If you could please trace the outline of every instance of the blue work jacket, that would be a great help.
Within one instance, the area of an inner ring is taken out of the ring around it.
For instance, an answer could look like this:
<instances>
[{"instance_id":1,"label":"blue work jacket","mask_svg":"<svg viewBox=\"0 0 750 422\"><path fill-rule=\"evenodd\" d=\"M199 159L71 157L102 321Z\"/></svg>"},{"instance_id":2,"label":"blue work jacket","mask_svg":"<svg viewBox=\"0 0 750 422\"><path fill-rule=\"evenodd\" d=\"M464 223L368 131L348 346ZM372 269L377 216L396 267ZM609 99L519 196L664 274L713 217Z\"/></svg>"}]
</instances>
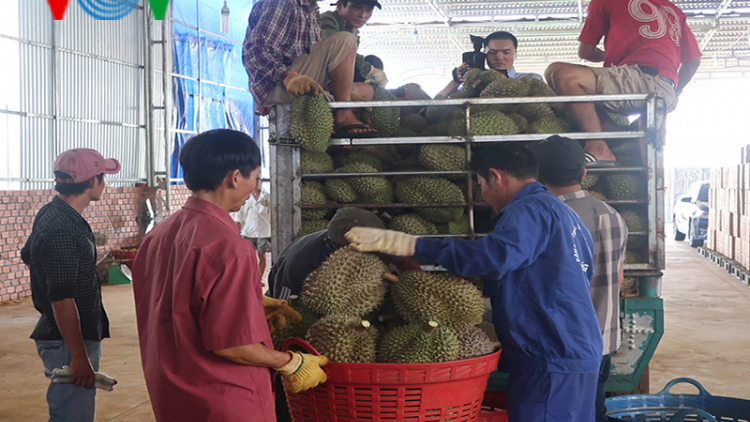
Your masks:
<instances>
[{"instance_id":1,"label":"blue work jacket","mask_svg":"<svg viewBox=\"0 0 750 422\"><path fill-rule=\"evenodd\" d=\"M480 276L484 279L484 294L492 299L494 326L503 347L500 364L500 371L512 373L542 372L579 373L597 372L601 361L602 351L602 336L589 292L589 286L593 273L593 244L591 235L574 211L553 195L541 183L535 182L523 188L493 220L495 228L492 233L475 241L419 238L417 243L415 257L421 260L440 264L450 271L465 277Z\"/></svg>"}]
</instances>

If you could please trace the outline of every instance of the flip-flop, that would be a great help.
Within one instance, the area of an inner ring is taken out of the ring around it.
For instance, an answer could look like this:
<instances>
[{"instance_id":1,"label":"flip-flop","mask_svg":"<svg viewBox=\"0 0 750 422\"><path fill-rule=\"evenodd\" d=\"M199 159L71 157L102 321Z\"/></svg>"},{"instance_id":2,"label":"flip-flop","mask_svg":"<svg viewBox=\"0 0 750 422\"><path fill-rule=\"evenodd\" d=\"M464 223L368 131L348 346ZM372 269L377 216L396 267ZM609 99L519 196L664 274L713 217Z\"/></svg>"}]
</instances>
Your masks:
<instances>
[{"instance_id":1,"label":"flip-flop","mask_svg":"<svg viewBox=\"0 0 750 422\"><path fill-rule=\"evenodd\" d=\"M352 124L350 125L346 125L342 127L331 136L333 139L340 138L370 138L379 137L380 135L378 131L374 130L371 126L363 124ZM354 129L371 129L370 131L354 132L349 132Z\"/></svg>"},{"instance_id":2,"label":"flip-flop","mask_svg":"<svg viewBox=\"0 0 750 422\"><path fill-rule=\"evenodd\" d=\"M585 154L586 168L613 168L620 167L620 163L616 160L600 160L596 158L593 154L586 152Z\"/></svg>"}]
</instances>

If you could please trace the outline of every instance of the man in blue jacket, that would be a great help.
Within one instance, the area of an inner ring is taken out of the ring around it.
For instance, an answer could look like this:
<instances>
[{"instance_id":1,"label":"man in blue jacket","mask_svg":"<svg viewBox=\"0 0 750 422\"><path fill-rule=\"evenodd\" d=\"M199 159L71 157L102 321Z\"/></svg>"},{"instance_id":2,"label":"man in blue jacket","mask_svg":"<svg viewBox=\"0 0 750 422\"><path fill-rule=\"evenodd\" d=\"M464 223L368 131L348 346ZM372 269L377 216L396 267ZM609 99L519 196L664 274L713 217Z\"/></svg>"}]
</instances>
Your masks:
<instances>
[{"instance_id":1,"label":"man in blue jacket","mask_svg":"<svg viewBox=\"0 0 750 422\"><path fill-rule=\"evenodd\" d=\"M377 251L399 256L414 256L422 261L438 263L450 271L465 277L480 276L484 279L484 293L492 299L493 321L503 348L499 370L509 373L507 392L508 415L510 422L593 422L595 397L602 347L602 337L589 293L589 286L593 271L593 245L591 235L577 215L537 181L538 165L532 153L517 143L504 142L491 145L473 156L471 163L484 197L498 214L493 220L495 227L493 232L479 240L430 239L382 229L356 227L346 234L353 248L362 251Z\"/></svg>"}]
</instances>

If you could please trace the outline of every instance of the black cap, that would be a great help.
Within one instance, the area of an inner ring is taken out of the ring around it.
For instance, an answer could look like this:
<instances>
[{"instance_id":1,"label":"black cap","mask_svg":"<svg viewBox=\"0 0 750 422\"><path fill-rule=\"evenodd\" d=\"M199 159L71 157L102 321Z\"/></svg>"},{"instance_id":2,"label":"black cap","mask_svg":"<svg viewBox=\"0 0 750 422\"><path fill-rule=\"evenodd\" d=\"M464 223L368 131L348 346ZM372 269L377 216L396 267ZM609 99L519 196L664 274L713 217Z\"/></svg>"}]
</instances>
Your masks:
<instances>
[{"instance_id":1,"label":"black cap","mask_svg":"<svg viewBox=\"0 0 750 422\"><path fill-rule=\"evenodd\" d=\"M363 3L371 4L375 7L377 7L382 10L382 7L380 3L376 0L347 0L348 3L360 4ZM331 3L331 6L335 6L338 4L336 3Z\"/></svg>"},{"instance_id":2,"label":"black cap","mask_svg":"<svg viewBox=\"0 0 750 422\"><path fill-rule=\"evenodd\" d=\"M328 237L335 243L340 246L347 246L349 242L344 235L354 227L370 227L384 229L384 223L374 213L358 208L350 207L340 208L331 219L328 226Z\"/></svg>"},{"instance_id":3,"label":"black cap","mask_svg":"<svg viewBox=\"0 0 750 422\"><path fill-rule=\"evenodd\" d=\"M579 174L585 167L586 162L585 157L585 152L578 141L568 138L555 135L544 140L533 143L526 148L535 155L538 161L540 179L549 181L558 180L562 177Z\"/></svg>"}]
</instances>

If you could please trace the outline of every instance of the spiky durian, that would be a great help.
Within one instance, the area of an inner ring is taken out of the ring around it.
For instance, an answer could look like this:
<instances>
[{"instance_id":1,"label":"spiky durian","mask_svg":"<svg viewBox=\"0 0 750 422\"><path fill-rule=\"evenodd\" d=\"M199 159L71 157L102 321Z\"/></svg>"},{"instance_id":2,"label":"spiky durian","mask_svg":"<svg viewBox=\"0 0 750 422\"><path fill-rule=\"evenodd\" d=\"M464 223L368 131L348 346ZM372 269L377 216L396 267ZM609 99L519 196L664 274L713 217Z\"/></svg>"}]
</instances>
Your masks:
<instances>
[{"instance_id":1,"label":"spiky durian","mask_svg":"<svg viewBox=\"0 0 750 422\"><path fill-rule=\"evenodd\" d=\"M303 205L324 204L328 201L325 193L325 189L321 183L310 181L303 181L301 184L301 194L300 198ZM301 214L302 220L312 221L325 219L325 218L329 211L328 209L302 209Z\"/></svg>"},{"instance_id":2,"label":"spiky durian","mask_svg":"<svg viewBox=\"0 0 750 422\"><path fill-rule=\"evenodd\" d=\"M516 113L510 113L512 114L508 114L508 117L512 119L518 128L519 133L525 132L528 127L529 124L526 118Z\"/></svg>"},{"instance_id":3,"label":"spiky durian","mask_svg":"<svg viewBox=\"0 0 750 422\"><path fill-rule=\"evenodd\" d=\"M480 97L487 97L491 98L504 97L521 97L528 96L530 91L530 87L519 79L509 78L499 78L486 86L481 92Z\"/></svg>"},{"instance_id":4,"label":"spiky durian","mask_svg":"<svg viewBox=\"0 0 750 422\"><path fill-rule=\"evenodd\" d=\"M469 69L464 76L464 91L468 97L478 97L483 90L491 83L499 79L508 79L501 73L497 71L489 69L485 70L475 69Z\"/></svg>"},{"instance_id":5,"label":"spiky durian","mask_svg":"<svg viewBox=\"0 0 750 422\"><path fill-rule=\"evenodd\" d=\"M607 199L605 195L597 191L592 190L588 190L587 193L592 197L597 199L601 201L607 201Z\"/></svg>"},{"instance_id":6,"label":"spiky durian","mask_svg":"<svg viewBox=\"0 0 750 422\"><path fill-rule=\"evenodd\" d=\"M346 181L359 195L361 201L367 203L390 203L393 199L393 188L390 182L385 177L379 176L369 176L365 177L347 177ZM353 163L338 169L337 172L342 173L373 173L378 171L376 169L368 165L360 163Z\"/></svg>"},{"instance_id":7,"label":"spiky durian","mask_svg":"<svg viewBox=\"0 0 750 422\"><path fill-rule=\"evenodd\" d=\"M302 149L300 152L300 165L302 173L327 173L333 171L333 162L330 156L324 152L311 151Z\"/></svg>"},{"instance_id":8,"label":"spiky durian","mask_svg":"<svg viewBox=\"0 0 750 422\"><path fill-rule=\"evenodd\" d=\"M359 316L367 314L380 306L383 302L387 287L382 278L386 268L385 264L374 254L361 253L348 248L341 248L328 257L319 268L308 275L303 286L301 297L302 302L315 312L321 315L327 315L337 313L347 313Z\"/></svg>"},{"instance_id":9,"label":"spiky durian","mask_svg":"<svg viewBox=\"0 0 750 422\"><path fill-rule=\"evenodd\" d=\"M430 321L425 324L417 323L395 328L384 336L378 350L378 361L396 363L431 363L455 360L458 355L460 347L457 336L454 331L447 327L442 326L435 321Z\"/></svg>"},{"instance_id":10,"label":"spiky durian","mask_svg":"<svg viewBox=\"0 0 750 422\"><path fill-rule=\"evenodd\" d=\"M495 352L495 347L493 343L483 330L474 326L458 329L456 332L460 347L457 359L466 359L486 355Z\"/></svg>"},{"instance_id":11,"label":"spiky durian","mask_svg":"<svg viewBox=\"0 0 750 422\"><path fill-rule=\"evenodd\" d=\"M518 127L513 119L500 112L499 111L488 111L483 111L471 116L471 133L476 136L497 135L509 135L518 133Z\"/></svg>"},{"instance_id":12,"label":"spiky durian","mask_svg":"<svg viewBox=\"0 0 750 422\"><path fill-rule=\"evenodd\" d=\"M370 116L373 128L377 130L381 137L392 137L399 125L400 109L399 107L373 107ZM374 87L374 92L373 101L393 101L397 99L393 94L386 90L378 87Z\"/></svg>"},{"instance_id":13,"label":"spiky durian","mask_svg":"<svg viewBox=\"0 0 750 422\"><path fill-rule=\"evenodd\" d=\"M333 362L358 363L371 363L376 361L377 345L379 335L378 331L371 326L370 322L354 315L346 314L331 314L320 319L309 328L306 339L316 350Z\"/></svg>"},{"instance_id":14,"label":"spiky durian","mask_svg":"<svg viewBox=\"0 0 750 422\"><path fill-rule=\"evenodd\" d=\"M637 288L638 281L638 277L624 277L620 290L621 291L633 290Z\"/></svg>"},{"instance_id":15,"label":"spiky durian","mask_svg":"<svg viewBox=\"0 0 750 422\"><path fill-rule=\"evenodd\" d=\"M407 100L428 100L432 99L418 84L414 83L409 83L399 88L404 90L405 98ZM408 107L401 107L401 114L402 120L406 115L410 115L418 112L425 107L415 106ZM410 126L404 125L405 128ZM415 132L419 132L417 129Z\"/></svg>"},{"instance_id":16,"label":"spiky durian","mask_svg":"<svg viewBox=\"0 0 750 422\"><path fill-rule=\"evenodd\" d=\"M303 317L299 323L295 323L288 319L284 328L280 330L275 330L271 335L276 350L281 350L283 341L290 337L296 337L303 338L306 336L308 329L321 317L309 308L300 302L298 295L293 295L289 297L289 306L298 312Z\"/></svg>"},{"instance_id":17,"label":"spiky durian","mask_svg":"<svg viewBox=\"0 0 750 422\"><path fill-rule=\"evenodd\" d=\"M397 182L395 189L396 196L400 202L414 202L418 203L437 202L464 202L464 194L458 186L443 178L427 176L412 176ZM464 211L463 207L420 207L415 209L418 214L429 221L436 223L446 223L457 220L462 216Z\"/></svg>"},{"instance_id":18,"label":"spiky durian","mask_svg":"<svg viewBox=\"0 0 750 422\"><path fill-rule=\"evenodd\" d=\"M469 231L469 225L468 216L464 215L457 221L444 224L437 226L437 229L440 234L467 234Z\"/></svg>"},{"instance_id":19,"label":"spiky durian","mask_svg":"<svg viewBox=\"0 0 750 422\"><path fill-rule=\"evenodd\" d=\"M429 123L433 124L446 121L449 115L456 110L462 111L460 107L454 106L431 105L426 108L425 116ZM447 97L451 99L466 98L465 93L459 91ZM446 97L439 95L435 97L435 100L447 99Z\"/></svg>"},{"instance_id":20,"label":"spiky durian","mask_svg":"<svg viewBox=\"0 0 750 422\"><path fill-rule=\"evenodd\" d=\"M484 309L484 305L481 292L472 284L454 275L441 275L425 272L410 271L401 274L399 282L394 284L392 288L392 298L399 312L407 322L422 322L433 320L450 327L463 327L475 325L481 322Z\"/></svg>"},{"instance_id":21,"label":"spiky durian","mask_svg":"<svg viewBox=\"0 0 750 422\"><path fill-rule=\"evenodd\" d=\"M513 112L518 114L526 118L528 122L532 123L537 120L545 116L554 115L553 111L547 103L528 103L526 104L520 104L514 107Z\"/></svg>"},{"instance_id":22,"label":"spiky durian","mask_svg":"<svg viewBox=\"0 0 750 422\"><path fill-rule=\"evenodd\" d=\"M342 178L328 178L325 182L325 187L327 195L337 203L359 203L360 197L356 190L354 190L348 182Z\"/></svg>"},{"instance_id":23,"label":"spiky durian","mask_svg":"<svg viewBox=\"0 0 750 422\"><path fill-rule=\"evenodd\" d=\"M388 229L415 235L429 235L438 233L437 227L432 223L426 220L414 213L407 213L394 217L388 226Z\"/></svg>"},{"instance_id":24,"label":"spiky durian","mask_svg":"<svg viewBox=\"0 0 750 422\"><path fill-rule=\"evenodd\" d=\"M627 209L619 212L621 216L625 222L629 233L640 232L645 231L646 227L646 221L640 214L633 210Z\"/></svg>"},{"instance_id":25,"label":"spiky durian","mask_svg":"<svg viewBox=\"0 0 750 422\"><path fill-rule=\"evenodd\" d=\"M608 198L615 200L630 200L645 199L646 185L641 177L631 174L620 173L622 174L616 174L608 175L606 179L608 190Z\"/></svg>"},{"instance_id":26,"label":"spiky durian","mask_svg":"<svg viewBox=\"0 0 750 422\"><path fill-rule=\"evenodd\" d=\"M599 175L595 173L587 173L583 178L581 182L581 188L584 190L588 190L592 188L598 183L599 179Z\"/></svg>"},{"instance_id":27,"label":"spiky durian","mask_svg":"<svg viewBox=\"0 0 750 422\"><path fill-rule=\"evenodd\" d=\"M321 96L302 95L295 98L292 104L291 113L291 127L290 129L292 137L297 140L302 148L312 151L323 152L327 149L331 133L333 129L333 117L327 101Z\"/></svg>"},{"instance_id":28,"label":"spiky durian","mask_svg":"<svg viewBox=\"0 0 750 422\"><path fill-rule=\"evenodd\" d=\"M374 157L366 152L361 150L356 150L352 151L345 151L337 155L333 160L333 162L336 168L340 168L351 164L358 163L365 164L376 169L378 171L383 170L383 163L379 159Z\"/></svg>"},{"instance_id":29,"label":"spiky durian","mask_svg":"<svg viewBox=\"0 0 750 422\"><path fill-rule=\"evenodd\" d=\"M569 131L569 125L563 120L553 115L547 115L540 118L529 125L527 129L527 133L554 134L565 133Z\"/></svg>"},{"instance_id":30,"label":"spiky durian","mask_svg":"<svg viewBox=\"0 0 750 422\"><path fill-rule=\"evenodd\" d=\"M425 118L418 114L409 114L405 115L402 115L400 122L401 126L414 132L418 133L424 130L429 124Z\"/></svg>"},{"instance_id":31,"label":"spiky durian","mask_svg":"<svg viewBox=\"0 0 750 422\"><path fill-rule=\"evenodd\" d=\"M428 170L439 171L462 171L466 169L466 150L462 146L443 144L426 144L421 146L418 160L421 166ZM461 178L464 176L458 175L449 178Z\"/></svg>"},{"instance_id":32,"label":"spiky durian","mask_svg":"<svg viewBox=\"0 0 750 422\"><path fill-rule=\"evenodd\" d=\"M396 130L393 136L396 137L415 137L419 134L415 132L410 129L403 127L404 126L399 126Z\"/></svg>"}]
</instances>

